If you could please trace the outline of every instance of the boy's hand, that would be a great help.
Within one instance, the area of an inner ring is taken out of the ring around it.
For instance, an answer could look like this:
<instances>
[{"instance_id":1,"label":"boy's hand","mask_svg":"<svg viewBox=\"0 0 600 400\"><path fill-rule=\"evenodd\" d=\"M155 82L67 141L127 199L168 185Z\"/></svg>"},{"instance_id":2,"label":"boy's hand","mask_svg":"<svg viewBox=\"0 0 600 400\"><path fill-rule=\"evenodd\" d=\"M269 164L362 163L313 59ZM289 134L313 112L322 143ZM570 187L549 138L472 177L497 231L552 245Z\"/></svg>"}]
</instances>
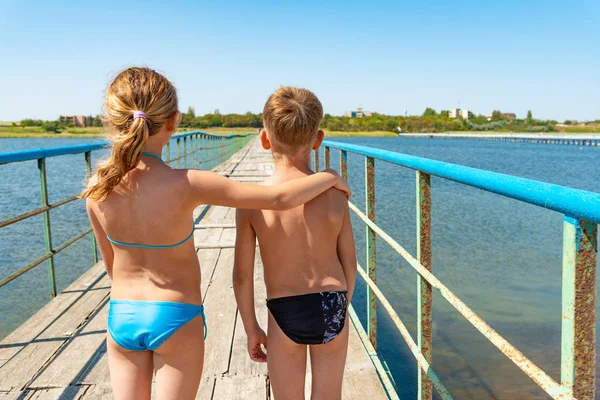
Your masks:
<instances>
[{"instance_id":1,"label":"boy's hand","mask_svg":"<svg viewBox=\"0 0 600 400\"><path fill-rule=\"evenodd\" d=\"M262 329L258 328L257 330L248 334L248 352L251 359L256 362L267 362L267 355L262 348L261 345L267 350L267 336Z\"/></svg>"},{"instance_id":2,"label":"boy's hand","mask_svg":"<svg viewBox=\"0 0 600 400\"><path fill-rule=\"evenodd\" d=\"M333 187L345 193L348 200L350 200L352 193L347 183L335 170L331 169L327 169L322 172L325 172L330 173L336 176L337 180Z\"/></svg>"}]
</instances>

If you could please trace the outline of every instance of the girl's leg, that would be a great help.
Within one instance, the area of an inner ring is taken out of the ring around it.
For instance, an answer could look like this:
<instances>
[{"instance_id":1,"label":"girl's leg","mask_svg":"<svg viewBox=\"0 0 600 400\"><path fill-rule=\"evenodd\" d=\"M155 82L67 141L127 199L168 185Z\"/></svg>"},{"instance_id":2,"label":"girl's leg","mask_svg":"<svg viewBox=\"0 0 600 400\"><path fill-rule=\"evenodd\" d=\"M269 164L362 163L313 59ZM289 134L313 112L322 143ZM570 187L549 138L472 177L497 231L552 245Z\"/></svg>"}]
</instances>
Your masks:
<instances>
[{"instance_id":1,"label":"girl's leg","mask_svg":"<svg viewBox=\"0 0 600 400\"><path fill-rule=\"evenodd\" d=\"M269 314L268 321L268 333L267 364L274 397L277 400L304 400L304 389L306 373L306 366L307 354L306 345L300 345L289 339L279 327L270 312Z\"/></svg>"},{"instance_id":2,"label":"girl's leg","mask_svg":"<svg viewBox=\"0 0 600 400\"><path fill-rule=\"evenodd\" d=\"M350 321L347 317L345 325L341 333L334 339L326 344L310 346L309 348L311 360L312 385L311 400L342 400L342 384L348 345L349 326Z\"/></svg>"},{"instance_id":3,"label":"girl's leg","mask_svg":"<svg viewBox=\"0 0 600 400\"><path fill-rule=\"evenodd\" d=\"M107 350L109 367L114 398L116 400L149 400L151 397L151 388L153 369L152 353L149 351L132 351L124 349L114 342L109 333L107 336Z\"/></svg>"},{"instance_id":4,"label":"girl's leg","mask_svg":"<svg viewBox=\"0 0 600 400\"><path fill-rule=\"evenodd\" d=\"M154 351L154 365L156 372L155 380L156 390L156 398L162 400L180 400L194 399L197 393L203 368L204 350L204 329L202 316L198 316L178 329L175 333Z\"/></svg>"}]
</instances>

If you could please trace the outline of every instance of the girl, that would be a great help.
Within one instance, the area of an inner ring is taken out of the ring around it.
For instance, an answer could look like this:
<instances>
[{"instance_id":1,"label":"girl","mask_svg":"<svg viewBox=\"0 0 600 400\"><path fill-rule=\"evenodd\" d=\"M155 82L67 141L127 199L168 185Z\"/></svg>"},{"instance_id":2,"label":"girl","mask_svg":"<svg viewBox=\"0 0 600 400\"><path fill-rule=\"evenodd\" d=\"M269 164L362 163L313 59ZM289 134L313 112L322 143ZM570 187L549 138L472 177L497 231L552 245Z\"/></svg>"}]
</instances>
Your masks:
<instances>
[{"instance_id":1,"label":"girl","mask_svg":"<svg viewBox=\"0 0 600 400\"><path fill-rule=\"evenodd\" d=\"M295 207L308 201L332 187L350 194L349 188L335 172L327 171L272 187L241 184L211 172L170 169L161 159L162 150L176 130L180 118L176 89L164 76L148 68L128 68L120 73L109 86L105 102L105 121L113 143L110 157L97 171L82 194L101 254L112 282L108 321L107 347L112 386L115 399L150 399L152 375L155 371L156 393L158 399L192 399L196 395L203 367L205 325L200 286L200 269L193 241L193 211L200 203L232 207L281 210Z\"/></svg>"}]
</instances>

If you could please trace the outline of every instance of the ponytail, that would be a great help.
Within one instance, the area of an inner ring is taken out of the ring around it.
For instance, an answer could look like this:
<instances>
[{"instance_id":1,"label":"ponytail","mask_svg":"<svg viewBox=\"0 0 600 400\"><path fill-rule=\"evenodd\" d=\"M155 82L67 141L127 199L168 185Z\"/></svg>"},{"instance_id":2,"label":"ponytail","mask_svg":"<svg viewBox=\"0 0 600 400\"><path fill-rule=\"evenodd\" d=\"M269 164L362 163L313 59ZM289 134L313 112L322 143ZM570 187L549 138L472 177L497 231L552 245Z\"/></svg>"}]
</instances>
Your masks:
<instances>
[{"instance_id":1,"label":"ponytail","mask_svg":"<svg viewBox=\"0 0 600 400\"><path fill-rule=\"evenodd\" d=\"M98 168L95 179L90 181L80 197L100 201L105 200L122 181L125 176L139 164L142 151L149 138L159 132L161 128L177 111L177 96L175 88L164 76L148 68L128 68L118 75L108 89L105 102L105 125L114 135L108 138L113 142L110 157Z\"/></svg>"},{"instance_id":2,"label":"ponytail","mask_svg":"<svg viewBox=\"0 0 600 400\"><path fill-rule=\"evenodd\" d=\"M122 180L125 175L136 167L141 157L142 150L146 143L150 135L145 119L141 118L136 118L131 125L131 127L120 135L113 144L110 158L99 167L96 174L96 182L88 187L81 195L82 198L90 198L96 200L104 200Z\"/></svg>"}]
</instances>

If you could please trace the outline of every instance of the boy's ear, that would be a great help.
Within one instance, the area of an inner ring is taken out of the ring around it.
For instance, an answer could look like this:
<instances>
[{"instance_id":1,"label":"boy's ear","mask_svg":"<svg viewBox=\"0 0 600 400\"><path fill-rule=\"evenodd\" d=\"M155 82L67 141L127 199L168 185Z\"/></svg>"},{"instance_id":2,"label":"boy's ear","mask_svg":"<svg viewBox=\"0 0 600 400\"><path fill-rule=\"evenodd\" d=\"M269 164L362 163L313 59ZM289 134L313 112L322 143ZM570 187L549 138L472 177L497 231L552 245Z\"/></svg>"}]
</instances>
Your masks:
<instances>
[{"instance_id":1,"label":"boy's ear","mask_svg":"<svg viewBox=\"0 0 600 400\"><path fill-rule=\"evenodd\" d=\"M267 131L264 129L262 129L259 136L263 149L267 150L271 149L271 144L267 134Z\"/></svg>"},{"instance_id":2,"label":"boy's ear","mask_svg":"<svg viewBox=\"0 0 600 400\"><path fill-rule=\"evenodd\" d=\"M321 145L324 139L325 135L323 130L319 130L317 136L317 137L313 145L312 150L317 150Z\"/></svg>"}]
</instances>

